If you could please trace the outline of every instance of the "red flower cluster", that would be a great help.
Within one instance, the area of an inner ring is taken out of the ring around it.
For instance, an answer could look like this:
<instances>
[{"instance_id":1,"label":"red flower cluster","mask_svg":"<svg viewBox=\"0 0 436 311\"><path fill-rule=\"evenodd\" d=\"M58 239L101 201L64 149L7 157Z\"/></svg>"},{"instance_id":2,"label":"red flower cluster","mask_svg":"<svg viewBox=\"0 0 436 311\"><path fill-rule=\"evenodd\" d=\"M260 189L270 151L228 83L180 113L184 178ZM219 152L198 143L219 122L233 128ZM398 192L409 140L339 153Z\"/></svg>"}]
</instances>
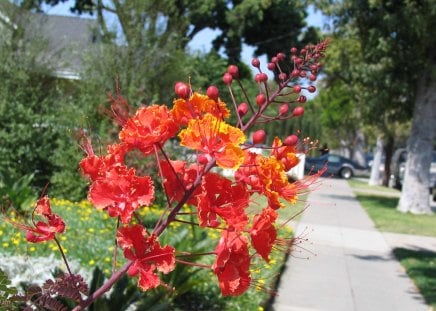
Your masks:
<instances>
[{"instance_id":1,"label":"red flower cluster","mask_svg":"<svg viewBox=\"0 0 436 311\"><path fill-rule=\"evenodd\" d=\"M108 146L104 155L95 155L90 139L84 135L83 149L86 155L80 163L82 173L90 178L88 197L97 209L106 210L111 217L116 217L124 224L117 230L117 241L129 262L125 267L111 277L110 282L115 283L118 275L127 271L130 276L139 276L138 285L143 290L152 289L163 284L157 273L168 273L174 270L176 262L196 265L176 258L176 251L171 245L161 246L157 239L172 221L187 222L176 217L186 214L196 215L197 221L190 224L220 230L221 237L213 253L216 257L211 269L216 275L223 295L235 296L244 293L251 285L250 265L254 256L261 257L268 263L274 246L279 240L276 227L277 215L276 210L285 207L284 201L296 203L298 192L308 187L310 183L289 181L285 173L299 163L296 146L298 138L294 135L289 136L284 143L278 138L273 139L268 156L250 152L252 145L246 144L246 133L253 125L301 116L304 108L295 107L293 114L289 114L289 105L303 103L307 99L301 94L294 101L284 104L276 96L295 93L295 80L310 74L310 81L314 80L321 65L317 62L327 47L327 41L315 46L308 46L299 52L295 49L291 49L294 70L290 73L281 69L280 64L285 61L285 55L281 53L277 55L274 69L279 72L277 90L271 91L267 82L268 76L259 69L259 60L253 61L254 66L260 71L254 78L259 87L259 94L252 101L244 91L245 102L238 104L231 93L237 120L236 127L225 122L231 112L220 98L216 87L210 87L205 95L194 93L186 84L178 82L175 89L178 96L171 110L162 104L140 107L132 117L127 102L122 97L112 98L112 111L122 128L119 133L119 143ZM154 156L165 194L168 202L152 232L148 232L144 226L131 223L138 208L149 206L154 200L155 188L151 176L138 176L135 169L125 162L125 156L135 148L144 156ZM48 196L38 201L34 214L44 217L45 221L34 222L34 227L18 225L27 232L26 239L35 243L55 239L55 234L64 232L65 225L61 218L51 212ZM181 145L192 150L193 163L172 159L164 150L165 143L174 143L178 136ZM259 211L250 213L248 207L251 194L266 196L268 203ZM222 79L232 93L231 82L239 78L237 66L231 66ZM253 137L253 144L264 144L267 137L266 132L260 128ZM234 180L222 176L211 169L217 167L234 170ZM276 115L270 115L267 109L273 103L281 105ZM183 212L185 204L190 204L193 208ZM303 89L298 85L298 94ZM102 286L101 293L108 288Z\"/></svg>"}]
</instances>

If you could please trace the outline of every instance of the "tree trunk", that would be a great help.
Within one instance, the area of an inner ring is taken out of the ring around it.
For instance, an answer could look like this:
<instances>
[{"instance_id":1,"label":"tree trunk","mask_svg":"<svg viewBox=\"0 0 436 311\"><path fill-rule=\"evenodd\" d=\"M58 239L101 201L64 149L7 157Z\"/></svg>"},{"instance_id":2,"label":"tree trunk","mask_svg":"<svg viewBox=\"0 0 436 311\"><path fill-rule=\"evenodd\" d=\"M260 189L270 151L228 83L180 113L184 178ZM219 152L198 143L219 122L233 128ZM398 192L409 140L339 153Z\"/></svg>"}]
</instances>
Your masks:
<instances>
[{"instance_id":1,"label":"tree trunk","mask_svg":"<svg viewBox=\"0 0 436 311\"><path fill-rule=\"evenodd\" d=\"M408 142L408 152L404 180L400 200L397 209L402 212L410 212L416 214L432 213L429 201L429 174L433 144L433 140L435 136L436 112L436 62L434 61L424 72L417 89L417 95L414 108L412 128L411 135Z\"/></svg>"},{"instance_id":2,"label":"tree trunk","mask_svg":"<svg viewBox=\"0 0 436 311\"><path fill-rule=\"evenodd\" d=\"M355 137L353 147L353 154L352 159L357 163L363 167L367 166L366 160L364 148L365 148L365 138L363 133L361 129L356 129L355 133Z\"/></svg>"},{"instance_id":3,"label":"tree trunk","mask_svg":"<svg viewBox=\"0 0 436 311\"><path fill-rule=\"evenodd\" d=\"M391 173L391 163L394 150L394 136L390 133L387 138L387 140L385 148L385 157L384 170L384 174L382 182L382 185L387 187L388 186Z\"/></svg>"},{"instance_id":4,"label":"tree trunk","mask_svg":"<svg viewBox=\"0 0 436 311\"><path fill-rule=\"evenodd\" d=\"M383 139L381 135L377 137L377 139L376 148L374 156L373 163L371 169L371 173L369 181L369 185L379 185L380 183L380 167L382 158L383 150Z\"/></svg>"}]
</instances>

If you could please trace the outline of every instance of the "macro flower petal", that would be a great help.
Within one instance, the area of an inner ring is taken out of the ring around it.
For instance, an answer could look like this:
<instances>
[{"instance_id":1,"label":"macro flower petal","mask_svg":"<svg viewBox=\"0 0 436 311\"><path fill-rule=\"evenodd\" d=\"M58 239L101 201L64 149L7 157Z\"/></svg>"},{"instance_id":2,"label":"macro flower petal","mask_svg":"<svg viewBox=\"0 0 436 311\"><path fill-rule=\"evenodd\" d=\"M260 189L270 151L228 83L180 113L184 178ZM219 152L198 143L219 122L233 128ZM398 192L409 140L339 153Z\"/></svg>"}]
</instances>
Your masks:
<instances>
[{"instance_id":1,"label":"macro flower petal","mask_svg":"<svg viewBox=\"0 0 436 311\"><path fill-rule=\"evenodd\" d=\"M210 114L206 114L203 119L193 119L188 122L188 127L180 132L179 136L181 139L181 145L202 152L211 156L216 157L218 165L223 168L229 168L236 169L243 161L244 154L239 146L245 142L246 137L240 129L229 125L223 121Z\"/></svg>"},{"instance_id":2,"label":"macro flower petal","mask_svg":"<svg viewBox=\"0 0 436 311\"><path fill-rule=\"evenodd\" d=\"M201 118L207 113L211 114L219 119L224 119L230 117L230 112L226 106L225 103L218 99L218 101L211 99L207 96L194 92L192 96L188 99L184 99L180 98L175 100L172 111L175 119L179 124L186 125L190 119L194 119Z\"/></svg>"},{"instance_id":3,"label":"macro flower petal","mask_svg":"<svg viewBox=\"0 0 436 311\"><path fill-rule=\"evenodd\" d=\"M253 247L262 257L265 261L269 262L269 255L271 252L273 245L277 238L277 232L274 223L277 218L277 214L271 207L267 207L259 214L254 216L253 223L252 227L250 231L251 241Z\"/></svg>"},{"instance_id":4,"label":"macro flower petal","mask_svg":"<svg viewBox=\"0 0 436 311\"><path fill-rule=\"evenodd\" d=\"M237 296L242 294L250 287L251 278L249 270L250 264L250 257L248 249L248 245L246 237L235 231L223 230L221 237L215 251L217 257L212 267L213 272L217 275L221 292L223 296Z\"/></svg>"},{"instance_id":5,"label":"macro flower petal","mask_svg":"<svg viewBox=\"0 0 436 311\"><path fill-rule=\"evenodd\" d=\"M144 290L154 288L162 283L157 274L156 275L156 270L165 274L174 270L175 266L175 252L174 248L168 245L161 247L158 241L157 236L153 234L149 235L143 226L139 225L135 225L128 227L122 227L118 229L117 236L117 240L120 246L124 251L125 258L134 261L128 272L132 276L139 275L138 286Z\"/></svg>"}]
</instances>

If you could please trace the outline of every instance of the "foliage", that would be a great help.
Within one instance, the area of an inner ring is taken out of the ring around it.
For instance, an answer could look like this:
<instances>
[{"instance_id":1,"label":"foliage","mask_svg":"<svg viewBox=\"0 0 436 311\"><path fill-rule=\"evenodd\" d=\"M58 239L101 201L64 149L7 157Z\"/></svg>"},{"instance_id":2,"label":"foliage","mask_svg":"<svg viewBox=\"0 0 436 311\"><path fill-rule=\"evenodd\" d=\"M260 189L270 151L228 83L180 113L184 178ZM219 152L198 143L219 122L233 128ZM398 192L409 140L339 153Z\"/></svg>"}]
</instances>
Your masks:
<instances>
[{"instance_id":1,"label":"foliage","mask_svg":"<svg viewBox=\"0 0 436 311\"><path fill-rule=\"evenodd\" d=\"M130 45L133 41L137 41L140 33L154 41L155 34L159 33L159 46L164 42L173 41L177 42L177 48L184 49L189 41L199 32L208 28L221 30L221 34L216 38L213 45L216 53L223 47L231 63L239 63L243 43L255 46L257 55L265 54L271 59L278 51L285 52L290 45L303 45L317 40L317 31L312 27L307 27L304 20L307 15L304 1L289 1L285 0L273 1L255 1L251 0L237 1L230 0L208 1L162 1L158 3L151 1L131 1L127 2L109 1L69 0L72 11L79 14L87 13L96 14L105 37L113 37L109 30L103 12L115 13L120 21L122 36ZM27 7L40 8L41 2L54 5L68 0L50 0L38 1L28 0Z\"/></svg>"},{"instance_id":2,"label":"foliage","mask_svg":"<svg viewBox=\"0 0 436 311\"><path fill-rule=\"evenodd\" d=\"M335 25L345 36L356 35L361 46L363 61L361 65L363 75L357 80L364 83L365 102L367 123L377 126L387 137L387 159L392 153L396 128L391 125L397 122L404 122L412 119L412 108L414 107L411 136L408 142L410 154L406 168L405 181L407 185L404 189L399 205L400 210L418 213L431 213L425 191L429 180L427 172L430 165L430 155L433 148L435 131L434 96L436 90L435 73L436 64L434 54L435 38L430 35L435 26L436 9L432 0L416 1L403 0L399 1L328 1L320 0L316 2L326 15L331 16Z\"/></svg>"},{"instance_id":3,"label":"foliage","mask_svg":"<svg viewBox=\"0 0 436 311\"><path fill-rule=\"evenodd\" d=\"M23 176L16 180L12 179L10 175L0 172L0 206L5 207L11 206L21 213L28 210L31 205L36 198L36 194L34 190L31 186L34 175L32 174Z\"/></svg>"},{"instance_id":4,"label":"foliage","mask_svg":"<svg viewBox=\"0 0 436 311\"><path fill-rule=\"evenodd\" d=\"M56 82L48 76L48 68L36 60L44 49L44 42L38 35L31 40L20 41L20 34L16 33L17 38L10 40L1 40L0 45L0 73L3 78L0 88L1 97L0 102L0 139L2 143L0 147L0 170L11 179L17 180L23 176L34 173L34 182L41 190L45 185L53 169L53 165L49 160L52 153L57 148L56 141L58 134L58 126L55 121L55 117L59 102L57 101L58 95L56 88ZM21 42L17 50L16 43Z\"/></svg>"},{"instance_id":5,"label":"foliage","mask_svg":"<svg viewBox=\"0 0 436 311\"><path fill-rule=\"evenodd\" d=\"M432 215L410 215L397 211L396 209L399 199L395 197L370 194L365 194L359 193L357 189L357 193L356 197L362 206L367 212L379 230L389 232L429 236L436 236L436 216Z\"/></svg>"},{"instance_id":6,"label":"foliage","mask_svg":"<svg viewBox=\"0 0 436 311\"><path fill-rule=\"evenodd\" d=\"M17 302L14 297L18 294L18 292L16 288L10 285L12 283L11 282L6 274L1 270L0 271L0 310L3 311L12 310L17 307Z\"/></svg>"},{"instance_id":7,"label":"foliage","mask_svg":"<svg viewBox=\"0 0 436 311\"><path fill-rule=\"evenodd\" d=\"M393 250L395 256L406 270L408 276L412 279L422 295L423 295L425 300L433 309L436 308L436 253L425 250L414 250L402 248L397 248Z\"/></svg>"}]
</instances>

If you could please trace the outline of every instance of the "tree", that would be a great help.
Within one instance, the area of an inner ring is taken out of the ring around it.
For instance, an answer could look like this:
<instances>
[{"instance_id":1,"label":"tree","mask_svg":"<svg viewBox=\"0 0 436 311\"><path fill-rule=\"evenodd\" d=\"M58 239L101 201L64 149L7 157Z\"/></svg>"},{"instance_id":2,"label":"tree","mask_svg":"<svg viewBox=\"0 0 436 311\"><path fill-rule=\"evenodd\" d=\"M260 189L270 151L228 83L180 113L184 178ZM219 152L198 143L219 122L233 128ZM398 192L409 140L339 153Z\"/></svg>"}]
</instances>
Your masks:
<instances>
[{"instance_id":1,"label":"tree","mask_svg":"<svg viewBox=\"0 0 436 311\"><path fill-rule=\"evenodd\" d=\"M436 9L432 0L414 1L403 0L399 1L322 1L317 1L328 14L332 15L338 26L347 24L354 28L364 50L364 59L369 65L370 70L366 80L367 85L374 87L368 89L373 95L373 101L369 101L370 112L374 115L382 115L385 120L385 129L389 129L389 125L392 121L411 119L410 108L414 106L412 129L408 144L409 153L403 189L398 209L403 212L422 213L431 213L428 196L430 157L434 143L436 118L434 111L435 76L436 60L435 53L436 39L431 35L431 31L436 25Z\"/></svg>"},{"instance_id":2,"label":"tree","mask_svg":"<svg viewBox=\"0 0 436 311\"><path fill-rule=\"evenodd\" d=\"M305 1L271 0L262 1L254 0L196 0L192 1L180 0L151 1L153 0L129 1L113 0L109 1L99 0L24 0L25 6L40 9L43 2L52 5L70 1L72 12L79 14L87 13L96 15L102 30L105 34L110 32L107 26L106 16L105 12L115 14L119 21L124 39L130 44L139 38L138 34L146 32L148 36L143 36L141 40L145 39L149 40L150 35L158 33L163 42L178 40L178 47L184 49L197 33L207 28L220 30L221 34L214 40L213 45L216 52L223 48L230 62L239 64L243 43L255 46L257 55L266 54L270 59L279 51L285 52L292 45L303 45L317 40L317 34L315 28L307 26L305 20L307 13L305 9ZM142 29L137 27L137 24L142 24Z\"/></svg>"},{"instance_id":3,"label":"tree","mask_svg":"<svg viewBox=\"0 0 436 311\"><path fill-rule=\"evenodd\" d=\"M55 121L60 97L57 87L57 81L51 77L50 64L42 62L43 56L46 46L46 42L40 34L34 33L30 38L24 28L28 21L28 16L20 10L13 6L2 6L2 12L8 19L0 19L0 65L0 73L2 80L0 87L0 171L5 174L12 180L17 180L24 175L35 174L34 185L41 189L46 185L54 168L50 160L51 154L57 151L57 139L59 135L59 127Z\"/></svg>"}]
</instances>

